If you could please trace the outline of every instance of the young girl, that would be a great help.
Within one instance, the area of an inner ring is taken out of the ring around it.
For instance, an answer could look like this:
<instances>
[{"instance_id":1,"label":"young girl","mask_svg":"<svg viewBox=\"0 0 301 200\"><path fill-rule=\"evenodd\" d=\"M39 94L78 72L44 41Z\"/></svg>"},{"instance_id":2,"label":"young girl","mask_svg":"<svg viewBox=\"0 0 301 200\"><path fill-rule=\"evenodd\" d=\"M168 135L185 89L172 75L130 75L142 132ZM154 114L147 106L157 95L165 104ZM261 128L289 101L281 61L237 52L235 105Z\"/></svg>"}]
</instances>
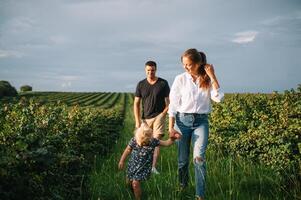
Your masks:
<instances>
[{"instance_id":1,"label":"young girl","mask_svg":"<svg viewBox=\"0 0 301 200\"><path fill-rule=\"evenodd\" d=\"M128 155L131 154L130 158L128 162L127 173L127 180L131 185L136 199L140 199L142 191L141 190L140 182L147 179L151 173L153 156L155 147L159 146L169 146L173 144L174 140L179 138L180 135L167 139L169 140L164 141L153 138L153 131L149 128L147 124L142 123L140 127L136 130L135 135L130 141L128 145L124 151L122 155L118 165L119 169L123 169L125 161Z\"/></svg>"}]
</instances>

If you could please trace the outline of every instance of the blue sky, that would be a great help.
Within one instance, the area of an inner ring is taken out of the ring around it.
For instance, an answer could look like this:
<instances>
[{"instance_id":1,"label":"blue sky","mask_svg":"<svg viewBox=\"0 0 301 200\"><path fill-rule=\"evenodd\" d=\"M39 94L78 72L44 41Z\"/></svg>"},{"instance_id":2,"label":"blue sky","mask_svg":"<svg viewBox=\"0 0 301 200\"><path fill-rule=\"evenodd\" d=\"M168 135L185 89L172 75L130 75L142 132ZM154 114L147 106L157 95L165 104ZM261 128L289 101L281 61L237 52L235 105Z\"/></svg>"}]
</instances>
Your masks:
<instances>
[{"instance_id":1,"label":"blue sky","mask_svg":"<svg viewBox=\"0 0 301 200\"><path fill-rule=\"evenodd\" d=\"M134 92L137 82L145 77L144 64L147 60L155 60L158 65L157 75L168 80L170 86L176 75L183 72L179 57L187 48L196 48L203 51L207 54L208 62L214 65L220 84L225 92L262 92L283 91L287 89L296 88L301 82L301 0L153 0L0 0L0 80L7 80L18 89L22 85L29 84L37 91L101 91Z\"/></svg>"}]
</instances>

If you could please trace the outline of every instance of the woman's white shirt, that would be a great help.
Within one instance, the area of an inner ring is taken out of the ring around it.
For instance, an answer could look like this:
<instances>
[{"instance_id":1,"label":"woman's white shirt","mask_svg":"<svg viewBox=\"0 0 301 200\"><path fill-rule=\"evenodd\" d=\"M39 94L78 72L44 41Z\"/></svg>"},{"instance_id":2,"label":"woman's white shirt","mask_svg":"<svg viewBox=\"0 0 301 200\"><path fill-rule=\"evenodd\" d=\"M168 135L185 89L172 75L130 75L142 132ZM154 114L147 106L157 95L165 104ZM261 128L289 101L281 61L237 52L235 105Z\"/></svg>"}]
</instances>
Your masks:
<instances>
[{"instance_id":1,"label":"woman's white shirt","mask_svg":"<svg viewBox=\"0 0 301 200\"><path fill-rule=\"evenodd\" d=\"M210 90L206 89L199 88L199 82L198 80L194 82L192 76L186 72L179 75L177 75L172 85L169 97L170 99L169 109L168 112L170 117L174 117L177 112L184 113L192 113L205 114L210 113L211 109L211 105L210 100L211 99L216 102L221 102L225 94L219 90L215 90L211 88Z\"/></svg>"}]
</instances>

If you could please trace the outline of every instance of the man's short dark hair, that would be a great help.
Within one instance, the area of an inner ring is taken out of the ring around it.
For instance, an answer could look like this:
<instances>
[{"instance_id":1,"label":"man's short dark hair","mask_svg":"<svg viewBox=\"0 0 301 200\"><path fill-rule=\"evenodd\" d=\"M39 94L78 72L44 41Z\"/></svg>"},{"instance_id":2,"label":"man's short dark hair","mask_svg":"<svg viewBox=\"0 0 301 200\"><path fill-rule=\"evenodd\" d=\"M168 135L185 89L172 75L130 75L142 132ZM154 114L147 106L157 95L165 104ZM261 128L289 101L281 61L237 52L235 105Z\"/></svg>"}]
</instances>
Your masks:
<instances>
[{"instance_id":1,"label":"man's short dark hair","mask_svg":"<svg viewBox=\"0 0 301 200\"><path fill-rule=\"evenodd\" d=\"M151 66L157 68L157 65L155 61L147 61L145 64L145 66Z\"/></svg>"}]
</instances>

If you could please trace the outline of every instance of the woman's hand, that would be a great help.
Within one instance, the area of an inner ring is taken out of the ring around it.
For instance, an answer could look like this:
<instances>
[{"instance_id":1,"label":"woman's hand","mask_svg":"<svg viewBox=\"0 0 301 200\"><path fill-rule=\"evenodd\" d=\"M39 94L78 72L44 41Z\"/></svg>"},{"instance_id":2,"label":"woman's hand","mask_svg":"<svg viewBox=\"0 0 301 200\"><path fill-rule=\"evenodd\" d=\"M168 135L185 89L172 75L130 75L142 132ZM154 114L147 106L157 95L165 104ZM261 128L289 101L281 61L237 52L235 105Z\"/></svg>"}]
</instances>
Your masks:
<instances>
[{"instance_id":1,"label":"woman's hand","mask_svg":"<svg viewBox=\"0 0 301 200\"><path fill-rule=\"evenodd\" d=\"M170 128L169 131L169 138L174 139L179 139L181 136L181 134L173 128Z\"/></svg>"},{"instance_id":2,"label":"woman's hand","mask_svg":"<svg viewBox=\"0 0 301 200\"><path fill-rule=\"evenodd\" d=\"M216 90L218 90L220 88L217 78L216 78L213 65L210 64L206 64L204 68L211 81L212 88Z\"/></svg>"},{"instance_id":3,"label":"woman's hand","mask_svg":"<svg viewBox=\"0 0 301 200\"><path fill-rule=\"evenodd\" d=\"M213 65L211 64L206 64L204 68L205 70L205 71L212 81L215 77L215 74Z\"/></svg>"}]
</instances>

